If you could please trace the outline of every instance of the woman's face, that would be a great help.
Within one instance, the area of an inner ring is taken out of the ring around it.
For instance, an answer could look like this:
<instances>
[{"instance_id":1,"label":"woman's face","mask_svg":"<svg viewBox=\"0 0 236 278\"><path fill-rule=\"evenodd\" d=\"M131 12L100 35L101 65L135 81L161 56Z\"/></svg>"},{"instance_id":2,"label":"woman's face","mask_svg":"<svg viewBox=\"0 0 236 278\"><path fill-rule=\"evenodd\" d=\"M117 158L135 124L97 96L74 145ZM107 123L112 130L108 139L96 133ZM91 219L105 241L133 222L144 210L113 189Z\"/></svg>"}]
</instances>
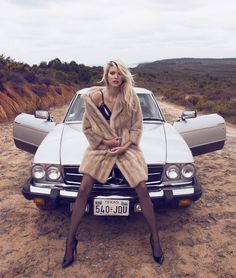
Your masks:
<instances>
[{"instance_id":1,"label":"woman's face","mask_svg":"<svg viewBox=\"0 0 236 278\"><path fill-rule=\"evenodd\" d=\"M117 67L113 66L111 66L108 71L107 79L108 83L108 85L114 87L118 87L122 84L123 80L122 74L120 72Z\"/></svg>"}]
</instances>

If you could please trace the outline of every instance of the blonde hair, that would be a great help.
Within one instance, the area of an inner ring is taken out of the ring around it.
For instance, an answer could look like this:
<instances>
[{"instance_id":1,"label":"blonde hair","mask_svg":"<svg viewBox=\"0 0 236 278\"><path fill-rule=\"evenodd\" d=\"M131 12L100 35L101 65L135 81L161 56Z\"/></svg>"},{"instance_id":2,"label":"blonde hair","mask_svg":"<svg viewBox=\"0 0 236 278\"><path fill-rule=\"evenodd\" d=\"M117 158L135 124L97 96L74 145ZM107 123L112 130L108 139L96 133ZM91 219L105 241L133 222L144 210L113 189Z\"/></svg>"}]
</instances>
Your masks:
<instances>
[{"instance_id":1,"label":"blonde hair","mask_svg":"<svg viewBox=\"0 0 236 278\"><path fill-rule=\"evenodd\" d=\"M125 104L127 105L127 108L129 108L133 109L133 98L135 93L133 88L134 82L133 76L132 75L129 69L119 60L112 60L108 62L104 68L103 75L101 82L105 82L104 83L107 87L109 86L108 81L108 75L109 69L113 66L117 68L121 74L123 79L123 81L120 87L120 91L123 93L124 97Z\"/></svg>"}]
</instances>

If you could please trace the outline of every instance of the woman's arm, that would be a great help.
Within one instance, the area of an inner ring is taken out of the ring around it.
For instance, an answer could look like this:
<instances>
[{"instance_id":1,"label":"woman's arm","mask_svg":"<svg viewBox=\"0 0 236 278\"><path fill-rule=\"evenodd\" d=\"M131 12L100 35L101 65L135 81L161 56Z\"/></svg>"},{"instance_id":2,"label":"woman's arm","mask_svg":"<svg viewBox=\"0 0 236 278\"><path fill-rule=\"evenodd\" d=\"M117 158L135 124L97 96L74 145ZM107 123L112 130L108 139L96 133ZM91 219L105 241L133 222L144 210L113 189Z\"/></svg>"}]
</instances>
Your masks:
<instances>
[{"instance_id":1,"label":"woman's arm","mask_svg":"<svg viewBox=\"0 0 236 278\"><path fill-rule=\"evenodd\" d=\"M138 145L139 145L141 139L143 127L143 117L141 108L139 100L137 95L134 96L135 104L135 111L132 111L131 127L130 132L130 140L133 144Z\"/></svg>"},{"instance_id":2,"label":"woman's arm","mask_svg":"<svg viewBox=\"0 0 236 278\"><path fill-rule=\"evenodd\" d=\"M83 116L82 126L83 130L83 131L90 145L93 149L95 149L102 143L103 139L100 135L96 134L92 129L92 127L87 115L87 114L86 110Z\"/></svg>"}]
</instances>

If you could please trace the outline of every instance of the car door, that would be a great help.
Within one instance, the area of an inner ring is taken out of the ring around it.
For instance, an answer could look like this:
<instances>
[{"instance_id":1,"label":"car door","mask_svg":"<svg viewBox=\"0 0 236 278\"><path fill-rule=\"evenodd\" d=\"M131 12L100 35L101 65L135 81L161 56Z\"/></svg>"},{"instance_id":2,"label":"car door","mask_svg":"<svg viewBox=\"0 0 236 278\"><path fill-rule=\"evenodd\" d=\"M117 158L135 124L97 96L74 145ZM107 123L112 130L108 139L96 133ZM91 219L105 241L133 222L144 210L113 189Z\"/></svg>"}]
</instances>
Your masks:
<instances>
[{"instance_id":1,"label":"car door","mask_svg":"<svg viewBox=\"0 0 236 278\"><path fill-rule=\"evenodd\" d=\"M226 128L224 118L217 114L210 114L208 115L200 116L193 118L181 119L173 124L173 126L182 136L188 145L191 150L193 155L195 156L211 152L222 149L224 145L226 138Z\"/></svg>"},{"instance_id":2,"label":"car door","mask_svg":"<svg viewBox=\"0 0 236 278\"><path fill-rule=\"evenodd\" d=\"M33 115L24 113L20 113L15 119L13 125L13 137L16 147L31 153L35 153L38 147L43 140L50 131L54 129L56 123L45 119L37 118Z\"/></svg>"}]
</instances>

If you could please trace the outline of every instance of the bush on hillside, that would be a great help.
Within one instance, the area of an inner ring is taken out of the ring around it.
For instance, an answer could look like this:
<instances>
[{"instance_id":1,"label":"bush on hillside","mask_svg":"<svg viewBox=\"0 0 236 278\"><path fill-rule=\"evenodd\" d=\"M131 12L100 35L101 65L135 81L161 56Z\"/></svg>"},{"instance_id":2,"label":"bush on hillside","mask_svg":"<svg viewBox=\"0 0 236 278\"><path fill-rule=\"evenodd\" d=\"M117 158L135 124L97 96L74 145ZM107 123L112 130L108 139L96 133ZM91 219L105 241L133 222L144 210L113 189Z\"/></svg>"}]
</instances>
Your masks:
<instances>
[{"instance_id":1,"label":"bush on hillside","mask_svg":"<svg viewBox=\"0 0 236 278\"><path fill-rule=\"evenodd\" d=\"M15 92L22 97L26 96L25 95L25 93L21 85L17 84L13 84L12 87Z\"/></svg>"},{"instance_id":2,"label":"bush on hillside","mask_svg":"<svg viewBox=\"0 0 236 278\"><path fill-rule=\"evenodd\" d=\"M0 79L0 91L4 91L4 87Z\"/></svg>"},{"instance_id":3,"label":"bush on hillside","mask_svg":"<svg viewBox=\"0 0 236 278\"><path fill-rule=\"evenodd\" d=\"M62 93L62 91L60 87L56 87L55 89L56 93L58 93L60 96Z\"/></svg>"},{"instance_id":4,"label":"bush on hillside","mask_svg":"<svg viewBox=\"0 0 236 278\"><path fill-rule=\"evenodd\" d=\"M216 112L223 116L226 116L231 114L230 107L230 106L229 102L225 101L223 102L217 103L215 107L215 112Z\"/></svg>"},{"instance_id":5,"label":"bush on hillside","mask_svg":"<svg viewBox=\"0 0 236 278\"><path fill-rule=\"evenodd\" d=\"M38 96L40 97L48 95L46 94L48 93L44 90L46 89L41 86L34 86L33 88L32 86L32 91Z\"/></svg>"},{"instance_id":6,"label":"bush on hillside","mask_svg":"<svg viewBox=\"0 0 236 278\"><path fill-rule=\"evenodd\" d=\"M41 83L42 83L48 86L52 84L52 80L51 80L48 78L43 78L42 80L41 78Z\"/></svg>"},{"instance_id":7,"label":"bush on hillside","mask_svg":"<svg viewBox=\"0 0 236 278\"><path fill-rule=\"evenodd\" d=\"M36 82L38 79L35 74L36 73L30 72L27 72L23 73L23 76L26 81L30 83Z\"/></svg>"},{"instance_id":8,"label":"bush on hillside","mask_svg":"<svg viewBox=\"0 0 236 278\"><path fill-rule=\"evenodd\" d=\"M23 81L25 81L23 76L19 73L15 72L9 72L7 75L7 80L17 84L21 84L25 82Z\"/></svg>"}]
</instances>

